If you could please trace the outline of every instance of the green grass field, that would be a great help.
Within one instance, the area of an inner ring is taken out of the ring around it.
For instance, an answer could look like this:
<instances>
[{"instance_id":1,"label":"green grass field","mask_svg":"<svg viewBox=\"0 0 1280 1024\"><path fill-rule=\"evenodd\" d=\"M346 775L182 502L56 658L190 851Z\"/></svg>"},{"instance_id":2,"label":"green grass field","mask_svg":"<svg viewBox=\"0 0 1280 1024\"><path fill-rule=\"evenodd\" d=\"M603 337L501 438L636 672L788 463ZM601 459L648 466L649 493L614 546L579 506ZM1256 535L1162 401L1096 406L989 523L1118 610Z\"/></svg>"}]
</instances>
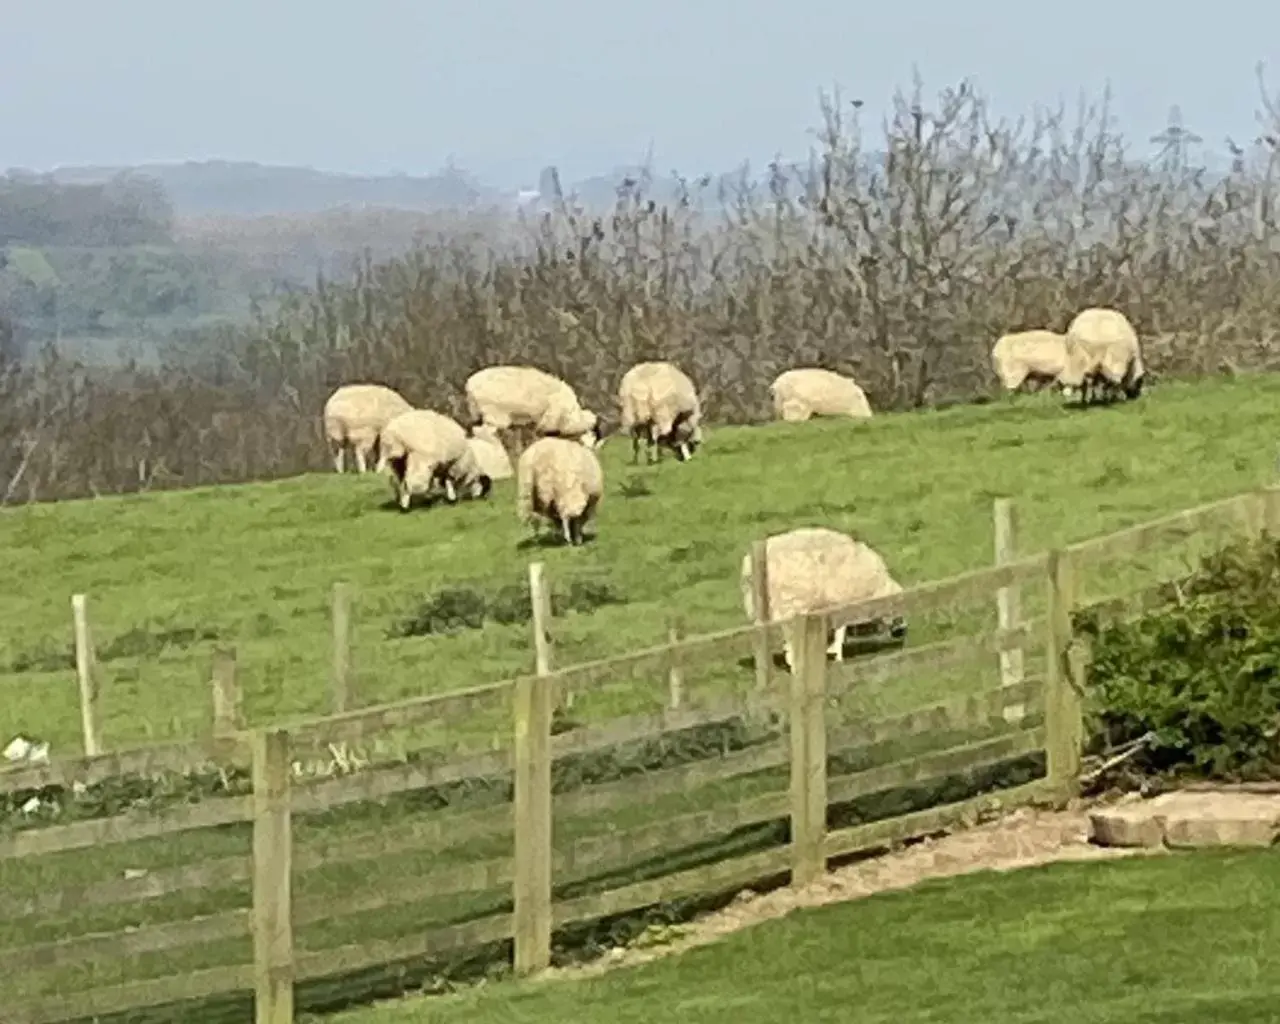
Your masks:
<instances>
[{"instance_id":1,"label":"green grass field","mask_svg":"<svg viewBox=\"0 0 1280 1024\"><path fill-rule=\"evenodd\" d=\"M330 585L349 579L358 591L355 656L359 702L366 704L478 684L530 671L533 647L528 622L393 639L387 633L425 598L447 587L471 587L492 597L520 588L530 559L541 559L557 592L586 581L605 585L616 601L555 620L557 663L569 664L663 642L669 613L681 611L691 633L743 625L738 582L739 561L753 539L796 525L817 524L847 529L877 546L906 585L991 563L993 497L1016 497L1024 552L1085 538L1272 482L1280 406L1280 377L1161 387L1136 404L1078 413L1049 396L857 423L831 422L715 430L693 464L631 467L629 444L615 439L603 450L608 484L596 541L581 549L521 547L529 532L515 520L513 483L499 484L491 501L396 513L384 480L324 474L272 483L43 505L0 513L0 541L10 584L0 594L0 743L16 733L51 740L55 755L79 748L79 721L71 653L70 594L86 591L103 673L102 711L108 748L207 731L210 722L209 661L214 644L236 645L249 722L261 723L328 710ZM0 863L0 894L14 898L212 858L246 855L250 830L245 825ZM180 893L134 905L68 905L51 916L0 921L0 949L247 906L247 882ZM315 907L358 890L394 891L429 872L511 855L511 831L376 860L325 864L295 881L300 902ZM414 934L502 909L511 891L500 885L301 926L299 948L314 949ZM556 844L622 832L787 787L785 769L718 782L612 812L556 820ZM5 990L13 999L241 962L249 956L247 937L88 967L14 977ZM299 849L411 830L437 814L434 804L406 797L295 820ZM856 715L874 717L997 684L993 661L979 668L895 680L878 690L858 688ZM556 880L586 894L778 841L767 826L587 878ZM1185 548L1147 552L1128 566L1095 567L1086 591L1102 597L1174 570L1201 539ZM636 708L637 691L661 698L663 679L623 680L585 697L574 713L587 721ZM752 680L751 667L721 665L687 679L691 704L702 692ZM991 629L995 612L989 604L944 628ZM937 634L938 624L912 619L912 645ZM1030 616L1041 594L1023 595Z\"/></svg>"},{"instance_id":2,"label":"green grass field","mask_svg":"<svg viewBox=\"0 0 1280 1024\"><path fill-rule=\"evenodd\" d=\"M850 903L800 911L690 952L592 979L541 984L505 984L438 998L407 1000L331 1017L332 1024L487 1024L577 1024L686 1021L692 1024L769 1024L783 1020L869 1024L938 1021L954 1024L1036 1024L1065 1021L1098 1024L1259 1024L1275 1021L1280 979L1271 966L1280 955L1280 856L1273 852L1211 852L1089 864L1059 864L1007 873L988 872L936 881Z\"/></svg>"},{"instance_id":3,"label":"green grass field","mask_svg":"<svg viewBox=\"0 0 1280 1024\"><path fill-rule=\"evenodd\" d=\"M1280 425L1280 377L1159 386L1136 404L1077 412L1051 396L917 414L886 415L868 423L832 422L712 430L694 463L632 468L628 442L614 439L603 449L608 488L599 518L600 540L581 549L517 547L528 534L514 515L514 483L502 482L488 502L416 510L407 517L385 507L391 492L382 478L321 474L269 483L39 505L0 513L0 540L8 584L0 594L0 738L20 733L51 740L55 754L79 747L71 642L70 595L85 591L103 669L102 726L108 748L205 731L209 721L209 658L216 642L237 646L248 721L260 723L328 710L330 587L337 579L354 582L358 595L355 659L359 703L367 704L482 683L530 670L532 657L528 624L495 625L448 635L387 639L387 631L423 597L451 584L490 590L522 584L531 558L543 559L557 589L583 577L606 582L620 602L556 621L557 663L569 664L663 642L669 612L682 611L691 633L743 624L737 578L741 556L754 538L800 524L846 528L879 548L903 583L919 583L990 563L992 546L991 500L997 495L1016 497L1024 552L1084 538L1271 482Z\"/></svg>"}]
</instances>

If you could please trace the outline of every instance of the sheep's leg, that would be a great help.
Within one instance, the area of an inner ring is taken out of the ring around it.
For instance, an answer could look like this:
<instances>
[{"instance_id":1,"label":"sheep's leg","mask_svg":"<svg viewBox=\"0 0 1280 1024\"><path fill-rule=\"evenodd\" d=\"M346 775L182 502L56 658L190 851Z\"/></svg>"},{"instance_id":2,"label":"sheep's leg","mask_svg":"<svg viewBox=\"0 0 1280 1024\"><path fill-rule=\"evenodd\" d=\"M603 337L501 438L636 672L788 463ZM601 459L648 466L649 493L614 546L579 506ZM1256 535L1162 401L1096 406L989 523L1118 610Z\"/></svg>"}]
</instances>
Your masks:
<instances>
[{"instance_id":1,"label":"sheep's leg","mask_svg":"<svg viewBox=\"0 0 1280 1024\"><path fill-rule=\"evenodd\" d=\"M561 525L562 534L567 544L573 545L574 541L572 528L570 519L566 517L562 517L560 521Z\"/></svg>"},{"instance_id":2,"label":"sheep's leg","mask_svg":"<svg viewBox=\"0 0 1280 1024\"><path fill-rule=\"evenodd\" d=\"M402 481L397 484L398 494L398 501L401 512L407 512L410 510L411 498L411 493L407 484Z\"/></svg>"},{"instance_id":3,"label":"sheep's leg","mask_svg":"<svg viewBox=\"0 0 1280 1024\"><path fill-rule=\"evenodd\" d=\"M368 469L366 452L364 447L360 445L355 445L355 457L358 473L362 474L366 473Z\"/></svg>"},{"instance_id":4,"label":"sheep's leg","mask_svg":"<svg viewBox=\"0 0 1280 1024\"><path fill-rule=\"evenodd\" d=\"M341 443L333 447L333 457L336 472L340 474L344 472L345 466L345 458L346 448L345 444Z\"/></svg>"},{"instance_id":5,"label":"sheep's leg","mask_svg":"<svg viewBox=\"0 0 1280 1024\"><path fill-rule=\"evenodd\" d=\"M784 659L788 670L794 672L795 668L794 661L793 645L789 638L784 641Z\"/></svg>"},{"instance_id":6,"label":"sheep's leg","mask_svg":"<svg viewBox=\"0 0 1280 1024\"><path fill-rule=\"evenodd\" d=\"M456 503L458 496L453 482L451 478L447 476L444 479L444 485L446 500L451 504Z\"/></svg>"},{"instance_id":7,"label":"sheep's leg","mask_svg":"<svg viewBox=\"0 0 1280 1024\"><path fill-rule=\"evenodd\" d=\"M847 623L834 628L834 639L832 643L828 648L827 653L832 654L837 662L842 662L844 657L844 650L848 627Z\"/></svg>"},{"instance_id":8,"label":"sheep's leg","mask_svg":"<svg viewBox=\"0 0 1280 1024\"><path fill-rule=\"evenodd\" d=\"M682 441L679 446L679 451L682 461L688 461L691 457L692 453L688 442Z\"/></svg>"},{"instance_id":9,"label":"sheep's leg","mask_svg":"<svg viewBox=\"0 0 1280 1024\"><path fill-rule=\"evenodd\" d=\"M640 456L641 442L641 436L638 430L632 430L633 451L632 464L638 465Z\"/></svg>"}]
</instances>

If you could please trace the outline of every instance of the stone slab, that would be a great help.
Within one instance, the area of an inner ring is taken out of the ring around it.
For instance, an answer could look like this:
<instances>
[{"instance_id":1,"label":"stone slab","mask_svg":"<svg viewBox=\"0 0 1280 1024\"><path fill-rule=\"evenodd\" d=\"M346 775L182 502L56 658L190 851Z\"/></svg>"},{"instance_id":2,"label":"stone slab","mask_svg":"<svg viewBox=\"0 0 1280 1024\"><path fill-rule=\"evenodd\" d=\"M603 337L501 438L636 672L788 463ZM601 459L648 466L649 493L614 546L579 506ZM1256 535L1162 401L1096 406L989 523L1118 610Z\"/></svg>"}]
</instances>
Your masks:
<instances>
[{"instance_id":1,"label":"stone slab","mask_svg":"<svg viewBox=\"0 0 1280 1024\"><path fill-rule=\"evenodd\" d=\"M1164 845L1174 848L1196 848L1216 846L1271 846L1280 836L1280 795L1233 792L1183 792L1165 793L1152 799L1095 809L1089 813L1089 840L1099 845L1126 847L1150 847Z\"/></svg>"},{"instance_id":2,"label":"stone slab","mask_svg":"<svg viewBox=\"0 0 1280 1024\"><path fill-rule=\"evenodd\" d=\"M1115 847L1160 847L1164 841L1163 822L1142 804L1126 804L1089 811L1089 840L1097 845Z\"/></svg>"}]
</instances>

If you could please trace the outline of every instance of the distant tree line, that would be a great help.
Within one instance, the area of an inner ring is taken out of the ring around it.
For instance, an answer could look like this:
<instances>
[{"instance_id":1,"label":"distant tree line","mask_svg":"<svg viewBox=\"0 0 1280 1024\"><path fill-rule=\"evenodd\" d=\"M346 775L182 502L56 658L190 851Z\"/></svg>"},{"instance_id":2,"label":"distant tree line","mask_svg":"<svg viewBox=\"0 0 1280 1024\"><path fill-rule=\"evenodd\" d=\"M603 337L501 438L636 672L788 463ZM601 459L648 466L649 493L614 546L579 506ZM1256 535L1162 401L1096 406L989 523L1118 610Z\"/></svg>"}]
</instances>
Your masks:
<instances>
[{"instance_id":1,"label":"distant tree line","mask_svg":"<svg viewBox=\"0 0 1280 1024\"><path fill-rule=\"evenodd\" d=\"M174 211L162 185L152 177L123 173L102 184L60 184L50 176L12 170L0 178L0 246L124 246L168 243L172 238Z\"/></svg>"},{"instance_id":2,"label":"distant tree line","mask_svg":"<svg viewBox=\"0 0 1280 1024\"><path fill-rule=\"evenodd\" d=\"M670 202L652 197L643 178L620 185L616 208L602 216L554 193L551 212L526 219L516 243L494 246L466 233L425 239L402 257L361 262L351 279L323 280L246 327L219 329L217 342L186 349L157 368L128 366L95 372L48 351L0 377L0 500L14 502L275 477L328 466L318 416L330 389L345 381L381 380L417 404L457 412L466 375L496 362L534 363L563 376L609 421L620 375L638 359L673 358L698 381L711 422L750 422L769 417L768 383L786 367L820 364L857 377L879 411L984 399L996 390L988 353L996 335L1020 327L1064 328L1076 311L1093 304L1119 307L1134 321L1153 372L1162 377L1280 368L1280 203L1280 111L1263 90L1263 118L1271 125L1257 141L1231 145L1231 169L1211 176L1189 158L1185 131L1146 161L1115 131L1105 98L1073 119L1061 111L1014 123L995 118L984 99L965 83L929 100L919 85L896 96L881 131L864 131L858 105L832 95L822 105L818 150L807 167L775 166L763 184L744 176L736 189L692 181ZM722 188L715 204L704 203L706 188Z\"/></svg>"},{"instance_id":3,"label":"distant tree line","mask_svg":"<svg viewBox=\"0 0 1280 1024\"><path fill-rule=\"evenodd\" d=\"M261 217L250 220L217 217L191 218L177 224L163 184L148 175L121 175L102 185L73 184L23 172L11 172L0 180L0 308L13 322L23 349L49 339L95 353L98 362L115 360L115 343L151 350L178 331L193 344L200 344L190 331L215 321L247 321L254 299L270 305L274 297L314 285L318 271L343 277L367 246L380 258L405 252L417 236L458 218L399 210L337 210L318 215Z\"/></svg>"}]
</instances>

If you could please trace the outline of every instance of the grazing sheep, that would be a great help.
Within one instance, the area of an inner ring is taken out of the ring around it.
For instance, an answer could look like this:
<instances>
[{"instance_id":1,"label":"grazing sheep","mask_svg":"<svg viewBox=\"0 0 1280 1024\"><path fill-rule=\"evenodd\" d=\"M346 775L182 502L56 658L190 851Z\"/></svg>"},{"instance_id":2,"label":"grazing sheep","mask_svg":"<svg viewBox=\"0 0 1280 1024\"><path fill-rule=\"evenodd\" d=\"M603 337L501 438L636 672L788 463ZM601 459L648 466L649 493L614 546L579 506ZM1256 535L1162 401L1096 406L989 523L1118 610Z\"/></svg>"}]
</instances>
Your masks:
<instances>
[{"instance_id":1,"label":"grazing sheep","mask_svg":"<svg viewBox=\"0 0 1280 1024\"><path fill-rule=\"evenodd\" d=\"M881 556L869 546L845 534L826 528L806 526L766 538L766 568L769 620L773 622L900 593L903 588L894 580ZM751 556L749 552L742 560L740 581L745 611L749 619L755 619ZM827 650L842 661L847 631L852 622L843 622L834 628L834 641ZM905 619L899 615L889 624L890 635L896 639L904 638L907 627ZM789 635L785 640L784 648L787 666L794 668L793 644ZM883 628L883 623L876 621L877 628Z\"/></svg>"},{"instance_id":2,"label":"grazing sheep","mask_svg":"<svg viewBox=\"0 0 1280 1024\"><path fill-rule=\"evenodd\" d=\"M539 515L559 524L566 541L573 546L583 544L585 525L594 515L603 496L603 471L595 451L578 442L558 437L545 437L535 440L520 456L517 463L517 515L522 522L534 525Z\"/></svg>"},{"instance_id":3,"label":"grazing sheep","mask_svg":"<svg viewBox=\"0 0 1280 1024\"><path fill-rule=\"evenodd\" d=\"M351 448L354 452L357 471L364 474L378 457L378 438L380 432L392 418L412 408L409 402L391 388L378 384L361 383L343 385L336 389L326 402L323 411L324 432L332 450L336 472L344 473L346 449Z\"/></svg>"},{"instance_id":4,"label":"grazing sheep","mask_svg":"<svg viewBox=\"0 0 1280 1024\"><path fill-rule=\"evenodd\" d=\"M462 426L449 417L431 410L411 409L390 421L381 432L378 471L391 471L393 485L401 511L409 511L412 495L428 492L434 484L441 484L450 503L457 501L459 489L469 490L473 497L485 497L489 492L492 481L478 465Z\"/></svg>"},{"instance_id":5,"label":"grazing sheep","mask_svg":"<svg viewBox=\"0 0 1280 1024\"><path fill-rule=\"evenodd\" d=\"M483 474L489 477L491 481L507 479L515 475L510 457L495 432L483 425L473 428L468 444Z\"/></svg>"},{"instance_id":6,"label":"grazing sheep","mask_svg":"<svg viewBox=\"0 0 1280 1024\"><path fill-rule=\"evenodd\" d=\"M779 375L770 386L776 417L787 422L803 422L815 416L839 416L860 419L871 418L872 411L863 389L850 378L822 368L800 368L786 371Z\"/></svg>"},{"instance_id":7,"label":"grazing sheep","mask_svg":"<svg viewBox=\"0 0 1280 1024\"><path fill-rule=\"evenodd\" d=\"M1083 406L1099 394L1108 402L1122 394L1128 399L1136 399L1142 392L1145 373L1137 334L1127 317L1117 310L1093 307L1080 312L1072 321L1066 333L1066 361L1060 380L1066 387L1080 389L1080 401Z\"/></svg>"},{"instance_id":8,"label":"grazing sheep","mask_svg":"<svg viewBox=\"0 0 1280 1024\"><path fill-rule=\"evenodd\" d=\"M1028 390L1037 391L1058 381L1066 362L1066 336L1047 330L1037 329L1002 335L994 344L991 353L992 365L1003 387L1009 391Z\"/></svg>"},{"instance_id":9,"label":"grazing sheep","mask_svg":"<svg viewBox=\"0 0 1280 1024\"><path fill-rule=\"evenodd\" d=\"M692 380L676 366L668 362L643 362L633 366L623 375L619 388L622 433L631 433L633 444L633 464L638 462L642 437L647 439L646 461L660 461L660 445L673 449L680 461L688 461L702 442L700 401Z\"/></svg>"},{"instance_id":10,"label":"grazing sheep","mask_svg":"<svg viewBox=\"0 0 1280 1024\"><path fill-rule=\"evenodd\" d=\"M516 428L529 429L537 436L556 436L574 439L589 447L596 447L601 435L599 420L595 413L582 407L574 390L560 378L533 367L501 365L484 368L471 375L464 384L468 409L474 425L483 425L495 432Z\"/></svg>"}]
</instances>

